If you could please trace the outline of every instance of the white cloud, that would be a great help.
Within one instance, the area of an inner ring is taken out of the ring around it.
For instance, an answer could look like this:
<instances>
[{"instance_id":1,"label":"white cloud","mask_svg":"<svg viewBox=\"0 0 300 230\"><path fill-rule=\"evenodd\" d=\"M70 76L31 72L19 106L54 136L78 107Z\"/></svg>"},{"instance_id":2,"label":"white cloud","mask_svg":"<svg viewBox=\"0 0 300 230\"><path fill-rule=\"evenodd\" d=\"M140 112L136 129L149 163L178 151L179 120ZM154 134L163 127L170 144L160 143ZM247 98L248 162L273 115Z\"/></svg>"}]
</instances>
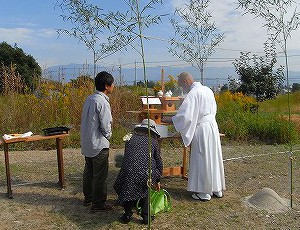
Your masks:
<instances>
[{"instance_id":1,"label":"white cloud","mask_svg":"<svg viewBox=\"0 0 300 230\"><path fill-rule=\"evenodd\" d=\"M29 39L32 35L33 30L26 28L15 28L11 29L5 28L0 28L0 32L1 38L2 40L7 42L8 43L21 43Z\"/></svg>"},{"instance_id":2,"label":"white cloud","mask_svg":"<svg viewBox=\"0 0 300 230\"><path fill-rule=\"evenodd\" d=\"M0 28L0 36L2 40L0 42L4 41L13 47L15 43L19 47L23 49L25 53L33 55L38 61L42 65L47 65L45 64L54 65L63 62L69 63L69 62L76 62L76 58L82 56L87 53L80 51L78 54L78 50L85 46L83 45L80 46L76 40L64 37L58 38L56 31L53 29L40 29L18 28ZM73 54L70 56L71 52Z\"/></svg>"},{"instance_id":3,"label":"white cloud","mask_svg":"<svg viewBox=\"0 0 300 230\"><path fill-rule=\"evenodd\" d=\"M53 37L57 36L57 32L53 29L39 29L41 30L37 30L37 35L41 37Z\"/></svg>"},{"instance_id":4,"label":"white cloud","mask_svg":"<svg viewBox=\"0 0 300 230\"><path fill-rule=\"evenodd\" d=\"M41 29L35 30L28 28L0 28L0 33L1 39L9 44L15 44L15 43L19 45L37 45L37 43L42 41L46 38L53 38L57 37L56 32L54 29Z\"/></svg>"},{"instance_id":5,"label":"white cloud","mask_svg":"<svg viewBox=\"0 0 300 230\"><path fill-rule=\"evenodd\" d=\"M61 23L53 13L39 16L30 14L24 17L27 11L21 14L11 10L10 16L2 16L0 24L0 42L5 41L13 46L15 43L27 53L31 54L38 59L41 65L63 64L83 62L88 58L91 59L92 56L83 43L78 43L77 39L64 36L58 37L56 32L53 28L64 27L67 25ZM231 0L211 0L210 11L216 24L220 31L225 33L226 38L220 45L213 57L227 59L227 61L218 63L210 62L207 66L232 66L230 59L238 58L241 51L251 51L252 53L261 54L258 52L263 52L263 44L266 40L266 28L262 28L263 23L263 19L254 19L254 15L243 15L243 11L237 8L237 1ZM176 7L180 7L189 2L191 0L167 0L163 6L159 6L159 13L168 14L163 24L155 25L146 30L145 35L156 37L164 41L156 40L152 40L145 42L147 57L147 61L159 62L163 61L178 60L168 53L167 44L167 40L173 36L174 32L167 18L172 15ZM128 52L132 49L129 49L104 60L107 63L117 63L121 61L124 63L134 63L135 60L139 61L140 59L136 52ZM297 31L293 31L292 38L288 42L288 48L291 54L296 55L300 53L300 48L297 42L300 38L300 27ZM290 59L291 63L299 69L300 65L294 59ZM281 51L278 46L277 52Z\"/></svg>"},{"instance_id":6,"label":"white cloud","mask_svg":"<svg viewBox=\"0 0 300 230\"><path fill-rule=\"evenodd\" d=\"M189 0L171 0L171 5L172 5L174 9L180 7L182 7L184 4L188 4L189 2Z\"/></svg>"},{"instance_id":7,"label":"white cloud","mask_svg":"<svg viewBox=\"0 0 300 230\"><path fill-rule=\"evenodd\" d=\"M242 9L237 9L238 5L237 1L227 0L211 0L208 10L212 16L212 21L214 21L216 26L220 31L225 33L225 39L216 50L215 54L212 56L215 58L228 58L228 62L212 64L209 65L231 65L229 58L230 59L238 58L240 54L240 51L248 51L254 54L262 55L264 52L264 43L267 39L267 28L263 27L264 23L264 20L260 18L255 18L255 15L245 14ZM298 55L300 50L297 40L298 42L300 38L300 28L296 31L292 31L291 37L288 41L288 45L289 53L294 53L297 51ZM176 0L171 0L173 8L182 6L184 3L188 3L190 1ZM282 52L281 48L277 45L277 53ZM298 65L297 69L299 69L300 65ZM295 59L290 61L295 62Z\"/></svg>"}]
</instances>

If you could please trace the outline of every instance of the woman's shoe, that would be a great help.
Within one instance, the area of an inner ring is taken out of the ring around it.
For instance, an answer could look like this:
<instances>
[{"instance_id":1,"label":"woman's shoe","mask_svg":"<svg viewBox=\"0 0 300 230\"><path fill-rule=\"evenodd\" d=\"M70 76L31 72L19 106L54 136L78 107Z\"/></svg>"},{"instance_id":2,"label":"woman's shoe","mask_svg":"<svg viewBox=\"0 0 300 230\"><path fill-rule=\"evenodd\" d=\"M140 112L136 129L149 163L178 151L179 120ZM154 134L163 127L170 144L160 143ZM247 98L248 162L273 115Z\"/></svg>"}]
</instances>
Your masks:
<instances>
[{"instance_id":1,"label":"woman's shoe","mask_svg":"<svg viewBox=\"0 0 300 230\"><path fill-rule=\"evenodd\" d=\"M148 215L144 215L142 216L143 220L142 218L142 224L147 225L148 223ZM151 221L153 221L155 217L154 215L151 215Z\"/></svg>"},{"instance_id":2,"label":"woman's shoe","mask_svg":"<svg viewBox=\"0 0 300 230\"><path fill-rule=\"evenodd\" d=\"M123 215L119 217L119 221L122 223L127 224L131 221L131 216L125 213Z\"/></svg>"}]
</instances>

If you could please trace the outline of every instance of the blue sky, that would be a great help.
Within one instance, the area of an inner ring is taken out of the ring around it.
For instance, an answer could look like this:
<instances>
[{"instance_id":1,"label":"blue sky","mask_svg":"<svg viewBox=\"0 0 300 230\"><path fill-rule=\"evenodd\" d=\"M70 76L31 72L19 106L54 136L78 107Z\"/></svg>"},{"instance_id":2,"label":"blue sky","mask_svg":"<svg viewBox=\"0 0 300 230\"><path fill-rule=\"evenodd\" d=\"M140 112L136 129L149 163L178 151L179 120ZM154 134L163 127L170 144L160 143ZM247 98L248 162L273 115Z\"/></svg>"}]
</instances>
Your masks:
<instances>
[{"instance_id":1,"label":"blue sky","mask_svg":"<svg viewBox=\"0 0 300 230\"><path fill-rule=\"evenodd\" d=\"M17 46L23 49L25 53L32 55L38 62L43 69L55 65L64 65L72 63L82 64L85 63L92 63L92 53L85 48L84 44L75 39L64 36L57 37L56 29L63 28L67 28L71 25L66 24L59 15L62 13L60 9L54 7L56 0L0 0L1 5L0 12L0 42L4 41L11 45L17 44ZM258 54L262 54L263 48L263 44L266 40L266 29L262 27L262 20L258 19L254 19L252 15L244 15L236 9L236 0L211 0L211 12L217 27L223 31L226 37L214 54L206 66L211 67L215 67L232 66L232 60L239 57L241 51L247 51ZM145 31L145 35L154 37L158 39L145 42L146 61L148 62L148 66L166 66L173 65L184 66L185 62L179 61L168 53L168 44L166 41L173 36L172 28L166 17L163 23ZM117 66L121 64L125 67L131 67L135 61L140 61L140 57L133 51L129 49L128 51L123 51L102 61L98 64L105 66ZM292 38L288 42L289 46L288 49L290 56L290 71L300 71L300 47L299 43L300 37L300 27L292 33ZM183 3L186 0L164 0L165 4L160 6L156 9L159 13L168 14L172 14L175 7ZM122 6L122 0L91 0L102 8L113 10ZM279 54L278 62L283 64L282 54ZM277 52L282 52L278 46Z\"/></svg>"}]
</instances>

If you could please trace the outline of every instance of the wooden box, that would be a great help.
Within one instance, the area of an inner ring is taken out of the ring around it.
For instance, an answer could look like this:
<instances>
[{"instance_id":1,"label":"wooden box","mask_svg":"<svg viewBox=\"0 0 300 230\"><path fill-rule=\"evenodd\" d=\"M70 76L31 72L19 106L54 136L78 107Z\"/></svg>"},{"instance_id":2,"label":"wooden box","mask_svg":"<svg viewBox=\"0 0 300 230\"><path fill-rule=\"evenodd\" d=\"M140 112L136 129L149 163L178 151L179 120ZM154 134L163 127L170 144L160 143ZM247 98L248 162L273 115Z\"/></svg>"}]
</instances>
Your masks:
<instances>
[{"instance_id":1,"label":"wooden box","mask_svg":"<svg viewBox=\"0 0 300 230\"><path fill-rule=\"evenodd\" d=\"M180 101L179 97L163 97L161 98L162 106L162 110L167 111L165 112L175 111L176 109L176 104L174 104L178 101Z\"/></svg>"}]
</instances>

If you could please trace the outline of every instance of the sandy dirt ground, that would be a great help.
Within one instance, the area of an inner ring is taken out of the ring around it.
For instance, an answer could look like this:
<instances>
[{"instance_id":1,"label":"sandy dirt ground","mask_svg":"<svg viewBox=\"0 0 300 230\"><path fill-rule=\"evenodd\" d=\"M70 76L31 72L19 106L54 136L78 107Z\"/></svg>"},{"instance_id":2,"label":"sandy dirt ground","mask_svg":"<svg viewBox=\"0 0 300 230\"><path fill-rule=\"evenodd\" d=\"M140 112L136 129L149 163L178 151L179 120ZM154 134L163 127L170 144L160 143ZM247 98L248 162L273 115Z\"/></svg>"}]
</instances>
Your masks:
<instances>
[{"instance_id":1,"label":"sandy dirt ground","mask_svg":"<svg viewBox=\"0 0 300 230\"><path fill-rule=\"evenodd\" d=\"M268 210L268 207L277 208L271 203L275 200L268 197L261 199L255 196L252 200L260 202L260 207L256 207L247 205L246 199L256 194L266 187L272 189L280 199L290 201L289 171L289 160L284 146L259 146L239 145L235 146L225 145L223 151L227 190L224 197L220 199L213 199L209 202L198 202L191 199L190 193L186 191L186 181L178 177L162 179L162 186L169 191L172 197L172 211L157 216L152 225L151 229L271 229L300 229L300 181L299 162L296 155L294 165L293 208L288 208L284 211ZM128 226L118 222L118 217L122 212L122 207L116 206L112 212L91 214L89 208L82 205L82 173L84 161L79 149L64 149L64 165L66 188L62 190L57 186L58 174L56 156L56 150L42 151L10 151L11 176L13 187L13 199L7 199L6 194L6 185L4 157L1 153L0 208L0 218L1 224L0 229L109 229L146 229L140 223L140 217L135 214L133 220ZM109 202L114 203L116 199L116 195L112 187L119 169L115 167L115 156L122 153L123 149L113 149L110 154L110 162L108 192ZM164 165L180 165L182 161L182 155L171 152L163 153Z\"/></svg>"}]
</instances>

